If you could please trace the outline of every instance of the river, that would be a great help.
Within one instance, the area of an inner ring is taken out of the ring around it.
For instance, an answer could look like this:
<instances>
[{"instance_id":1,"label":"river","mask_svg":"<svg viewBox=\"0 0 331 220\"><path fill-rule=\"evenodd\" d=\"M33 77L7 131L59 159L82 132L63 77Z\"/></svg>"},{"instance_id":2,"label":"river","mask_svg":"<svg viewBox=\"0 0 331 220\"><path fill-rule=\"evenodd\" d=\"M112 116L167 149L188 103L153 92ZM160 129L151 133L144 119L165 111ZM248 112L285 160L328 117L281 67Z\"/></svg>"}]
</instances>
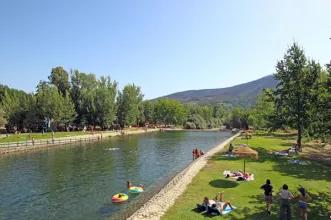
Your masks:
<instances>
[{"instance_id":1,"label":"river","mask_svg":"<svg viewBox=\"0 0 331 220\"><path fill-rule=\"evenodd\" d=\"M50 148L29 152L0 156L0 220L29 219L104 219L127 208L131 201L142 201L143 194L148 192L167 176L177 174L192 161L192 149L197 148L206 151L232 135L227 132L159 132L112 138L106 138L102 141ZM146 190L142 195L129 195L128 205L120 204L111 204L111 196L121 191L127 194L126 185L126 180L131 180L134 185L143 184Z\"/></svg>"}]
</instances>

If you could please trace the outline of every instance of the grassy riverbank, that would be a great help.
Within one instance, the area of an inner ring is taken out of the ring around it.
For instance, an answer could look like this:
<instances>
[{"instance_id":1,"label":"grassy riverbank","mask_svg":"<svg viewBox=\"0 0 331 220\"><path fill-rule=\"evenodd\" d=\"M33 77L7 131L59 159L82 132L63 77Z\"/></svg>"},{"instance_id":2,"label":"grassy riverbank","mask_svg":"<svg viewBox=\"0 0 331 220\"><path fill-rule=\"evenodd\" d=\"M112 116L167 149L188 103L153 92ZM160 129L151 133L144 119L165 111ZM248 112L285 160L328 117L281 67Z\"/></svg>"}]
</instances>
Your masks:
<instances>
[{"instance_id":1,"label":"grassy riverbank","mask_svg":"<svg viewBox=\"0 0 331 220\"><path fill-rule=\"evenodd\" d=\"M222 217L215 217L225 219L279 219L278 213L279 209L279 200L275 196L271 216L268 216L265 210L265 204L263 196L263 191L258 188L264 184L266 179L270 179L275 191L279 190L284 183L288 184L291 191L297 193L297 186L300 184L307 188L308 192L314 200L309 203L308 218L321 219L328 219L331 214L331 191L327 188L331 186L331 167L321 163L308 161L309 165L289 164L288 161L289 157L276 156L268 154L268 150L278 150L287 149L290 141L296 137L290 134L286 135L274 134L271 138L266 135L253 136L253 139L248 141L249 145L259 152L259 161L249 160L246 164L246 171L255 175L255 180L245 183L225 178L223 174L224 170L238 171L243 169L243 159L229 159L221 157L222 153L216 154L193 180L188 186L184 193L168 211L162 218L174 220L179 219L205 219L211 217L203 213L198 213L196 209L196 202L200 203L205 196L212 198L215 196L216 192L225 191L224 200L231 200L232 204L239 208ZM299 215L299 210L297 207L297 200L292 200L292 215L293 219L298 219ZM238 138L233 142L236 148L238 144L247 144L247 141ZM298 156L292 156L291 159L298 159L305 160Z\"/></svg>"}]
</instances>

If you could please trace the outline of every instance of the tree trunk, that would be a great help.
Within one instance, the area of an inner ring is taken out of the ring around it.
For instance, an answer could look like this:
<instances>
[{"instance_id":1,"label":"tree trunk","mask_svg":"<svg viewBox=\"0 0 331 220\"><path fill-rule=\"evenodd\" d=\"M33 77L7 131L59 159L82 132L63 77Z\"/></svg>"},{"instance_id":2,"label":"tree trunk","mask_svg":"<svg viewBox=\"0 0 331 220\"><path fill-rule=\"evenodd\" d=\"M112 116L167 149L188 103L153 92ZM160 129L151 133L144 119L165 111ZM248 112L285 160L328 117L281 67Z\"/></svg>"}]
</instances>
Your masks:
<instances>
[{"instance_id":1,"label":"tree trunk","mask_svg":"<svg viewBox=\"0 0 331 220\"><path fill-rule=\"evenodd\" d=\"M303 128L299 127L298 132L298 136L297 143L300 150L301 152L301 145L302 133L302 129Z\"/></svg>"}]
</instances>

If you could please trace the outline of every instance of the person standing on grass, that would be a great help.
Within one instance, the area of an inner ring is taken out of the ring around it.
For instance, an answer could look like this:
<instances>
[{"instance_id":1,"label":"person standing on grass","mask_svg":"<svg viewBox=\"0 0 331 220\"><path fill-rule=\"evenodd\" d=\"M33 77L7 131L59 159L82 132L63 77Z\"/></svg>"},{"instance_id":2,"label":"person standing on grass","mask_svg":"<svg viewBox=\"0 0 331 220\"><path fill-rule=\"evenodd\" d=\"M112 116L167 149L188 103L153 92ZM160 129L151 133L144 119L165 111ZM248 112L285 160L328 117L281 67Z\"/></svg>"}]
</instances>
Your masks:
<instances>
[{"instance_id":1,"label":"person standing on grass","mask_svg":"<svg viewBox=\"0 0 331 220\"><path fill-rule=\"evenodd\" d=\"M305 189L304 188L300 186L300 188L298 189L300 192L300 194L296 195L295 198L299 199L299 203L298 203L300 210L300 218L304 220L307 220L308 205L307 201L309 201L313 199L307 194Z\"/></svg>"},{"instance_id":2,"label":"person standing on grass","mask_svg":"<svg viewBox=\"0 0 331 220\"><path fill-rule=\"evenodd\" d=\"M264 185L259 188L264 190L264 193L265 197L267 212L270 216L271 214L271 206L273 201L272 198L273 186L272 188L271 182L268 178L265 185L264 183Z\"/></svg>"},{"instance_id":3,"label":"person standing on grass","mask_svg":"<svg viewBox=\"0 0 331 220\"><path fill-rule=\"evenodd\" d=\"M280 203L280 220L287 219L285 220L290 220L291 218L291 208L290 199L294 198L293 194L292 193L288 191L288 187L285 183L282 188L283 189L279 191L278 194L281 198ZM286 219L285 216L285 212L286 214Z\"/></svg>"}]
</instances>

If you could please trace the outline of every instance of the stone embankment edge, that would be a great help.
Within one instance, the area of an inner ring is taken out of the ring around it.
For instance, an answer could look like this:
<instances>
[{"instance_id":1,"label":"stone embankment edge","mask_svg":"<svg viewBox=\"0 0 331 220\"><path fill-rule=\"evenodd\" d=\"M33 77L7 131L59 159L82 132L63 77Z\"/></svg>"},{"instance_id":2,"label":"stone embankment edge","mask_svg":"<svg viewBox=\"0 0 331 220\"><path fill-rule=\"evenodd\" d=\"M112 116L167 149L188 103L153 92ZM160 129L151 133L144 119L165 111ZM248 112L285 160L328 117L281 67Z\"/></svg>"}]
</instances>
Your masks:
<instances>
[{"instance_id":1,"label":"stone embankment edge","mask_svg":"<svg viewBox=\"0 0 331 220\"><path fill-rule=\"evenodd\" d=\"M141 219L156 220L160 219L170 207L174 204L176 200L185 190L187 185L191 183L192 179L199 173L202 168L206 165L208 161L213 155L221 150L228 144L241 134L239 133L224 141L207 152L206 152L204 156L199 158L191 163L190 165L177 175L158 193L154 196L137 211L131 216L126 220L134 220Z\"/></svg>"},{"instance_id":2,"label":"stone embankment edge","mask_svg":"<svg viewBox=\"0 0 331 220\"><path fill-rule=\"evenodd\" d=\"M51 140L49 140L49 144L39 145L31 146L33 145L25 146L15 146L13 142L13 146L0 148L0 155L10 154L10 153L26 151L49 147L54 147L62 145L68 145L71 143L79 142L85 139L86 137L86 140L91 141L96 141L101 139L101 135L97 133L94 135L83 135L68 137L57 138L56 141L60 140L60 143L51 144ZM148 129L147 131L143 130L126 131L126 134L121 136L140 134L142 134L148 132L152 132L159 131L159 129ZM102 138L120 136L120 132L104 132L106 133L102 133ZM41 139L35 141L36 143L39 141L47 141L47 139Z\"/></svg>"}]
</instances>

